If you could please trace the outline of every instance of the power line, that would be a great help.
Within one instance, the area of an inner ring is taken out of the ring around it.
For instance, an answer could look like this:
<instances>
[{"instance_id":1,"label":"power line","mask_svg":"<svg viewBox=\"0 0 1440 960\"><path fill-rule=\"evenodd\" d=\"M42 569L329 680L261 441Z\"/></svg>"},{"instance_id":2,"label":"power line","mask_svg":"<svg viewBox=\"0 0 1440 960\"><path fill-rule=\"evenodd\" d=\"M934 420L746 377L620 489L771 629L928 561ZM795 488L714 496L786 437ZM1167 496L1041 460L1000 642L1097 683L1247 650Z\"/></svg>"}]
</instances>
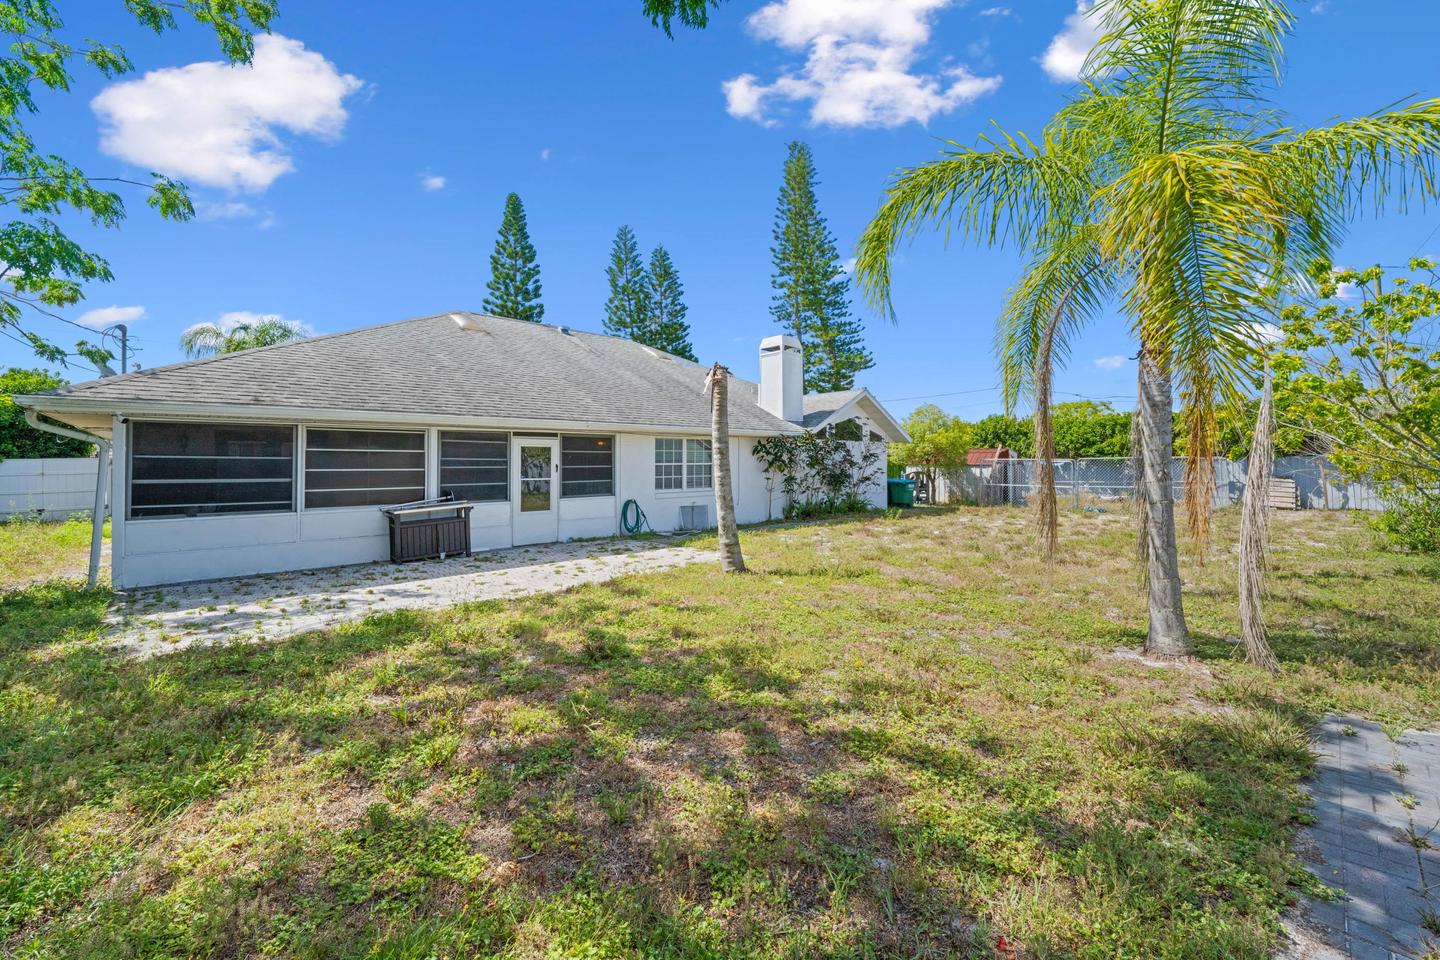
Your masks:
<instances>
[{"instance_id":1,"label":"power line","mask_svg":"<svg viewBox=\"0 0 1440 960\"><path fill-rule=\"evenodd\" d=\"M997 385L991 387L968 390L898 398L892 398L880 401L884 403L895 403L915 400L930 399L998 391L1002 388Z\"/></svg>"},{"instance_id":2,"label":"power line","mask_svg":"<svg viewBox=\"0 0 1440 960\"><path fill-rule=\"evenodd\" d=\"M1440 223L1437 223L1435 227L1425 239L1417 246L1410 259L1414 259L1415 257L1419 256L1422 250L1440 231Z\"/></svg>"}]
</instances>

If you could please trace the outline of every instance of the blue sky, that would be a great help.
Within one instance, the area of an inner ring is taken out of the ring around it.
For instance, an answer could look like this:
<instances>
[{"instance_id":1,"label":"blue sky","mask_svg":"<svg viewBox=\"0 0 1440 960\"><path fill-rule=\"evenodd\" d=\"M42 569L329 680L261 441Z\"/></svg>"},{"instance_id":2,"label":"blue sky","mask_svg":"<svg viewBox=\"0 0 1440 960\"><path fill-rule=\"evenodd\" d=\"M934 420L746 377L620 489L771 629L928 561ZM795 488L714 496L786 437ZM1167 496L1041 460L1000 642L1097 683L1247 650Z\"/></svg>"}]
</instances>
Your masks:
<instances>
[{"instance_id":1,"label":"blue sky","mask_svg":"<svg viewBox=\"0 0 1440 960\"><path fill-rule=\"evenodd\" d=\"M159 221L134 194L129 219L120 230L98 231L71 217L65 225L113 264L116 281L94 287L68 317L128 318L141 365L180 360L177 338L189 324L245 314L280 314L324 333L449 310L480 308L503 197L512 189L524 198L541 265L547 321L600 330L609 244L620 223L633 225L643 247L668 246L685 282L697 355L754 378L758 340L770 332L770 233L785 144L798 137L812 144L820 175L820 201L843 250L851 249L894 169L934 157L943 137L969 143L993 120L1010 128L1037 132L1067 92L1063 76L1083 47L1070 0L726 0L706 32L678 32L671 42L639 16L640 0L415 4L327 0L286 2L254 72L219 67L213 38L193 26L157 39L132 24L119 1L64 4L72 34L122 42L138 68L118 85L84 74L70 94L46 96L32 129L42 148L68 157L92 175L176 174L190 183L202 217L186 225ZM999 410L991 337L994 318L1019 265L1014 252L943 245L940 236L924 236L903 251L896 272L897 325L880 321L856 298L878 364L861 381L902 415L927 398L969 419ZM1295 5L1302 15L1277 103L1304 125L1373 110L1415 95L1440 95L1432 38L1440 35L1440 5L1409 0L1327 0ZM1120 321L1112 319L1087 333L1058 383L1059 399L1110 398L1124 410L1133 394L1132 348ZM1432 209L1355 223L1342 261L1399 263L1415 253L1440 254L1440 213ZM36 364L24 347L0 339L0 366ZM81 331L39 319L32 326L66 343Z\"/></svg>"}]
</instances>

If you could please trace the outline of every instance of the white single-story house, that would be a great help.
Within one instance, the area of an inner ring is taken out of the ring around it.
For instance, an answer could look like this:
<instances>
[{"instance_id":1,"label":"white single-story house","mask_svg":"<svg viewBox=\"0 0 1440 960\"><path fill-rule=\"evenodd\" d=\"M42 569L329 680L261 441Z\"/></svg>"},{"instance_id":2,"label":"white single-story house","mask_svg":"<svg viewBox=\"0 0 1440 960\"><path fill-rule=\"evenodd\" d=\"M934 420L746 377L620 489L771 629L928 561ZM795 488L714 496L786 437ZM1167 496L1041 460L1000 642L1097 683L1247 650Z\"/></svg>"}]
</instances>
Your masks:
<instances>
[{"instance_id":1,"label":"white single-story house","mask_svg":"<svg viewBox=\"0 0 1440 960\"><path fill-rule=\"evenodd\" d=\"M15 399L38 427L84 434L111 451L112 582L122 588L389 559L388 521L379 508L446 495L471 502L471 543L474 550L618 534L623 503L634 499L657 532L715 524L706 368L628 340L549 325L460 312L419 318L110 377ZM776 478L766 476L751 450L757 438L824 430L838 437L881 445L906 439L901 427L866 390L805 396L799 342L779 335L761 343L759 384L732 379L729 418L736 513L743 524L782 514ZM877 507L885 503L882 449L880 477L863 494Z\"/></svg>"}]
</instances>

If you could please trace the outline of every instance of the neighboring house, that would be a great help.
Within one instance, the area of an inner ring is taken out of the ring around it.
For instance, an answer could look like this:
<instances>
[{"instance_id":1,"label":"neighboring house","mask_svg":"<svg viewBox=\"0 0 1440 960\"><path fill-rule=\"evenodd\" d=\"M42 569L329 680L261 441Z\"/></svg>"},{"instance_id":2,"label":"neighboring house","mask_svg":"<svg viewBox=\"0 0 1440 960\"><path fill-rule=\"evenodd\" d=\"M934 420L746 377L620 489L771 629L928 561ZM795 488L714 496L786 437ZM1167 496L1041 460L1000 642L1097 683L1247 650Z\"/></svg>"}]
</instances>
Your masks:
<instances>
[{"instance_id":1,"label":"neighboring house","mask_svg":"<svg viewBox=\"0 0 1440 960\"><path fill-rule=\"evenodd\" d=\"M265 347L73 385L50 393L15 397L22 407L113 443L112 580L125 587L382 560L388 557L387 525L379 507L447 494L472 502L472 544L479 549L617 534L623 502L637 500L655 530L715 524L706 368L630 341L561 327L467 313L433 316ZM804 432L807 406L799 341L780 335L761 343L760 384L734 380L729 409L736 511L742 524L770 516L773 479L765 477L751 450L756 438ZM830 410L820 429L853 421L862 435L884 444L905 439L904 430L863 390L846 401L816 404ZM884 505L883 482L868 495L876 507Z\"/></svg>"}]
</instances>

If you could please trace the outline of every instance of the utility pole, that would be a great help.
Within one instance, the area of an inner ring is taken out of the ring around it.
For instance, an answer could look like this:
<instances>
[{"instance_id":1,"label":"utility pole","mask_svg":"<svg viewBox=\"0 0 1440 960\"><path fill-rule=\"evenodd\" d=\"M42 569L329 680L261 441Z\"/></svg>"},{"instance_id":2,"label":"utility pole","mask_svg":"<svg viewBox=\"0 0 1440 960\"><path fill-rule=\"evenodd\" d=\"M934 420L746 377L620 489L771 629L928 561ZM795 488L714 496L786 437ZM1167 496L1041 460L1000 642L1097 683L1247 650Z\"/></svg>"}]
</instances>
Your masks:
<instances>
[{"instance_id":1,"label":"utility pole","mask_svg":"<svg viewBox=\"0 0 1440 960\"><path fill-rule=\"evenodd\" d=\"M117 323L106 328L102 331L102 335L112 335L118 339L122 374L128 372L128 327L122 323Z\"/></svg>"}]
</instances>

